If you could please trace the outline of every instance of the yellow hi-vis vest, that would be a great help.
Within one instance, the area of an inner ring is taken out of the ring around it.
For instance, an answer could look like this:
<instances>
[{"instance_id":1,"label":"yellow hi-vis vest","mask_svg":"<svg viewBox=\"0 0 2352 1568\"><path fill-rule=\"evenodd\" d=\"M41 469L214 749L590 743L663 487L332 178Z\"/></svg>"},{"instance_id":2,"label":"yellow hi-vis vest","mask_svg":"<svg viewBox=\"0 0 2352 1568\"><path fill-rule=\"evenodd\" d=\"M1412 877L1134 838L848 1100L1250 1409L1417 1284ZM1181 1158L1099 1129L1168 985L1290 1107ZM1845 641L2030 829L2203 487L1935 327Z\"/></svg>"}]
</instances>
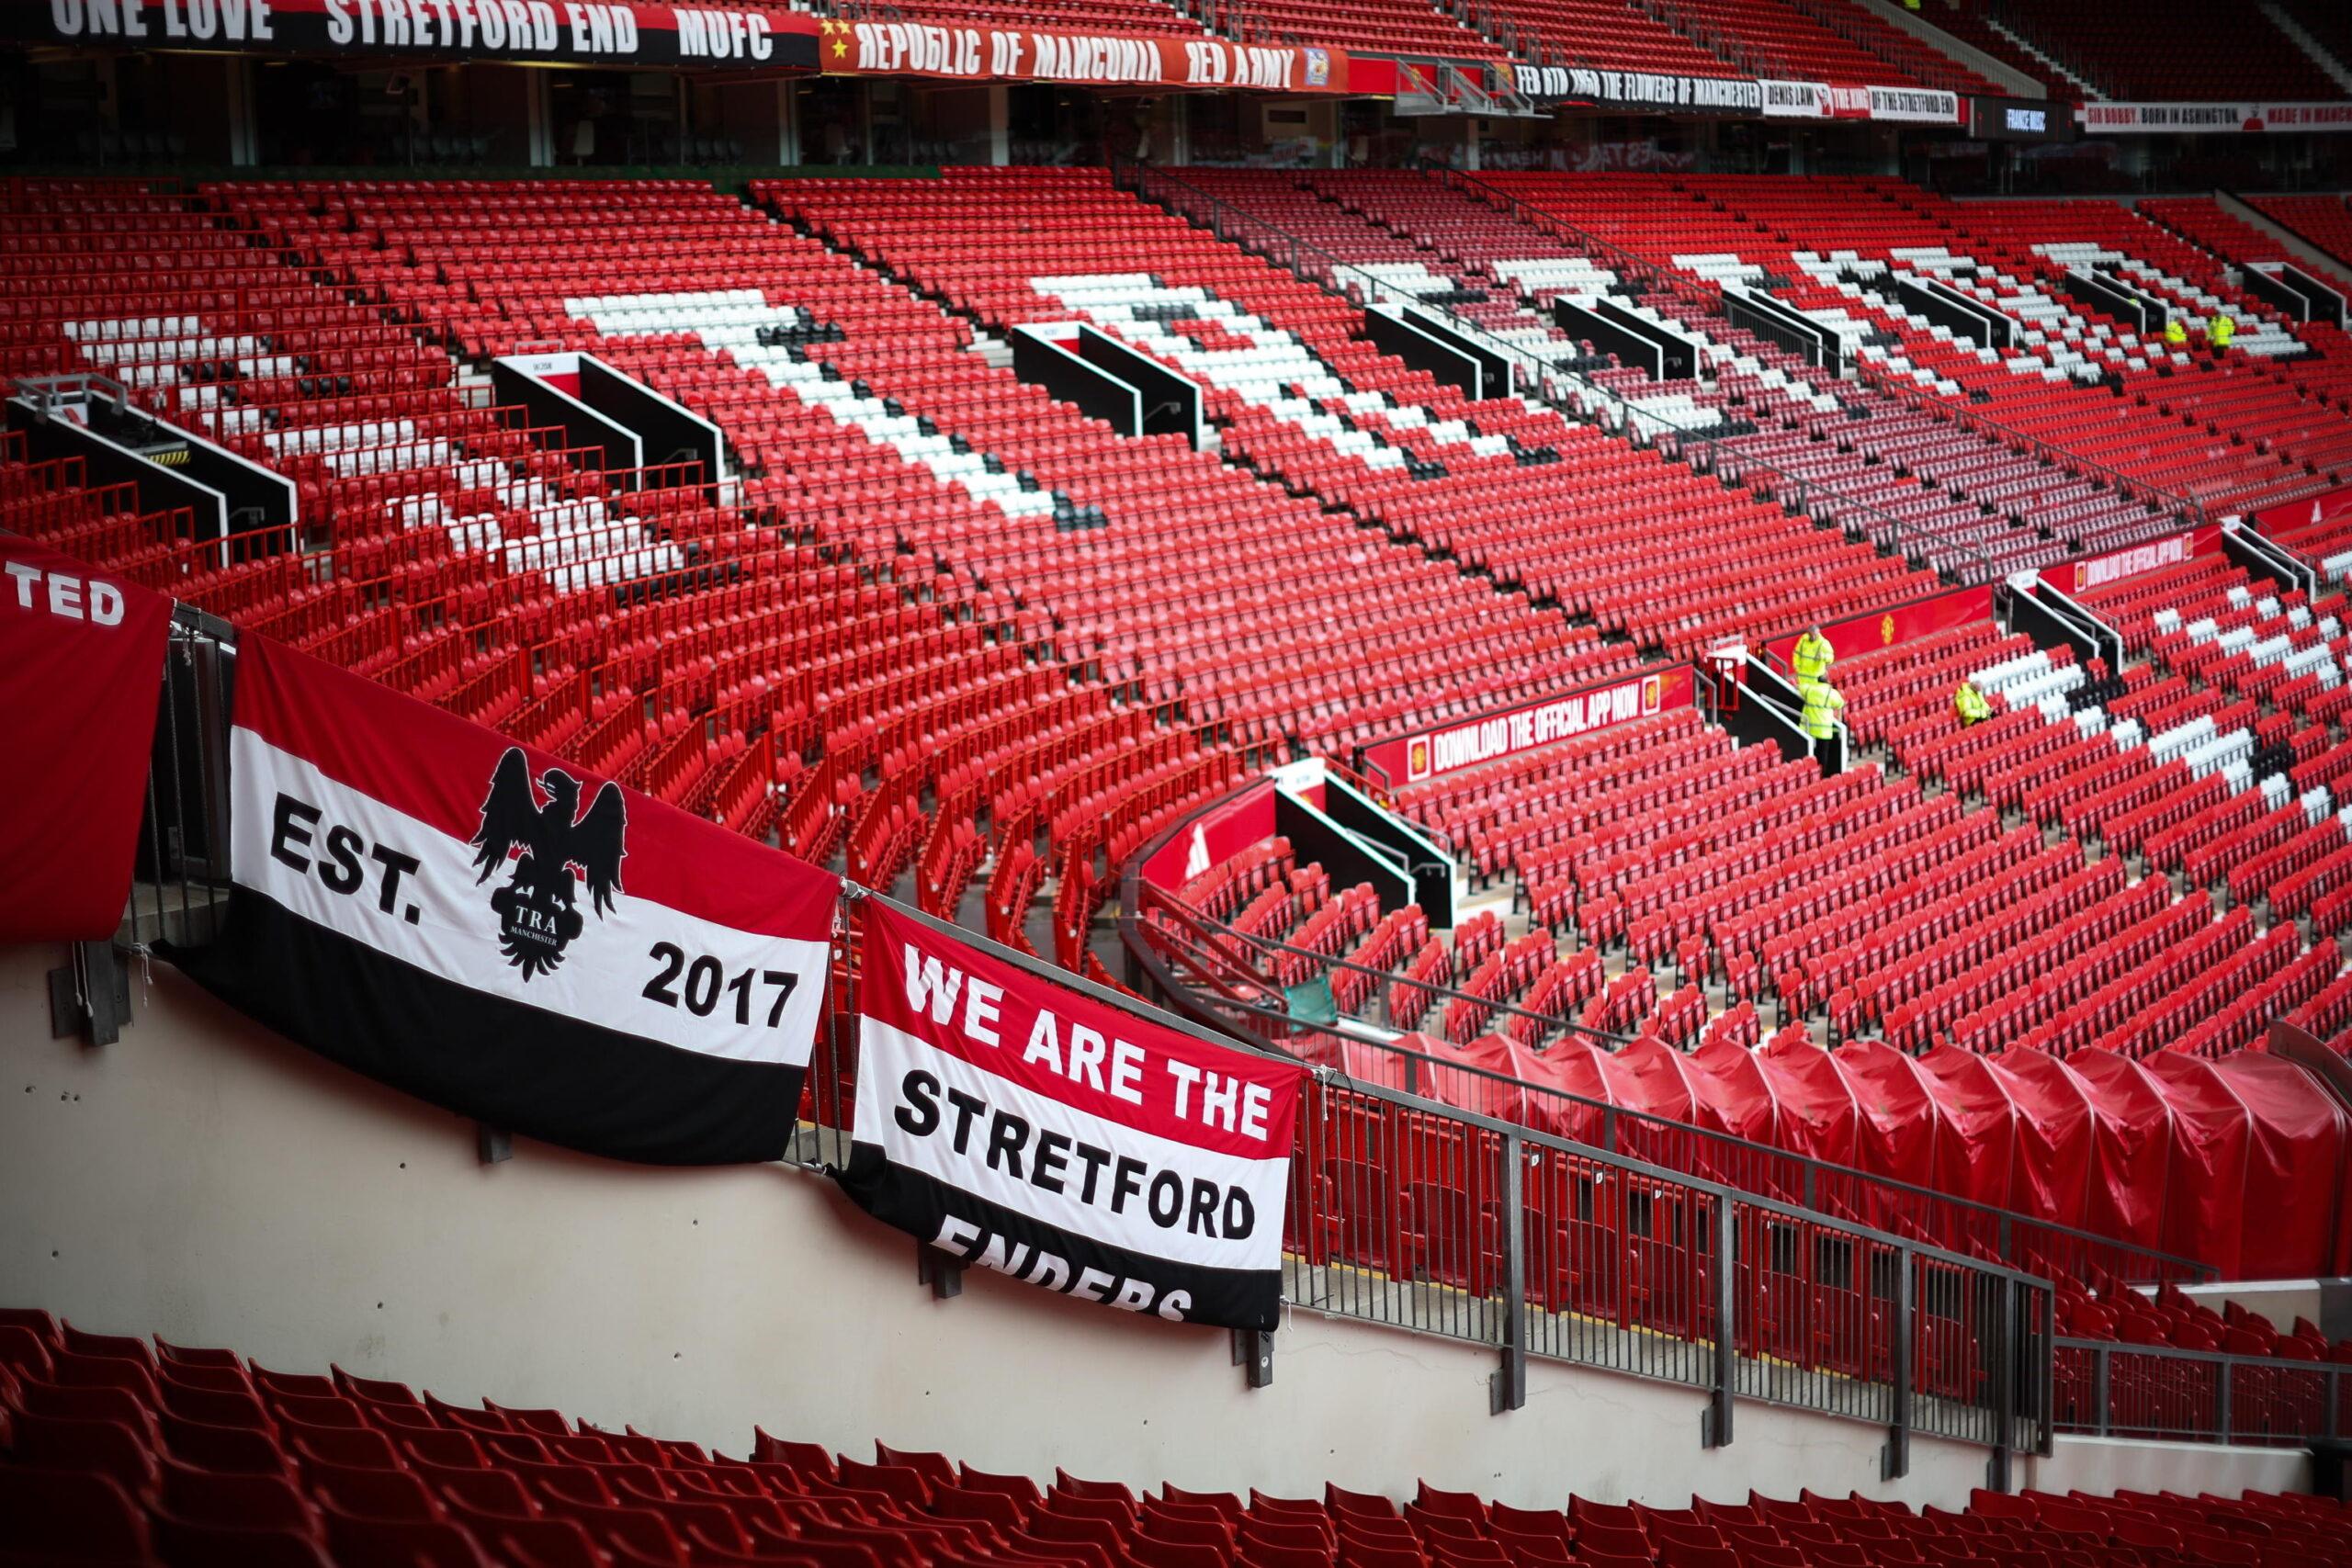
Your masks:
<instances>
[{"instance_id":1,"label":"yellow hi-vis vest","mask_svg":"<svg viewBox=\"0 0 2352 1568\"><path fill-rule=\"evenodd\" d=\"M2211 342L2217 348L2226 348L2232 344L2236 331L2233 317L2223 315L2214 321L2210 330Z\"/></svg>"},{"instance_id":2,"label":"yellow hi-vis vest","mask_svg":"<svg viewBox=\"0 0 2352 1568\"><path fill-rule=\"evenodd\" d=\"M1991 711L1987 701L1969 682L1963 682L1958 687L1954 694L1954 707L1963 724L1971 724L1990 717Z\"/></svg>"},{"instance_id":3,"label":"yellow hi-vis vest","mask_svg":"<svg viewBox=\"0 0 2352 1568\"><path fill-rule=\"evenodd\" d=\"M1809 629L1798 641L1792 652L1791 660L1792 669L1802 689L1804 682L1822 681L1835 657L1834 650L1826 638Z\"/></svg>"},{"instance_id":4,"label":"yellow hi-vis vest","mask_svg":"<svg viewBox=\"0 0 2352 1568\"><path fill-rule=\"evenodd\" d=\"M2184 345L2188 340L2188 333L2184 322L2180 318L2175 317L2167 321L2164 335L2166 343L2173 345Z\"/></svg>"},{"instance_id":5,"label":"yellow hi-vis vest","mask_svg":"<svg viewBox=\"0 0 2352 1568\"><path fill-rule=\"evenodd\" d=\"M1836 731L1838 716L1845 705L1843 696L1825 682L1815 681L1804 683L1801 688L1804 703L1800 722L1806 734L1816 740L1829 739Z\"/></svg>"}]
</instances>

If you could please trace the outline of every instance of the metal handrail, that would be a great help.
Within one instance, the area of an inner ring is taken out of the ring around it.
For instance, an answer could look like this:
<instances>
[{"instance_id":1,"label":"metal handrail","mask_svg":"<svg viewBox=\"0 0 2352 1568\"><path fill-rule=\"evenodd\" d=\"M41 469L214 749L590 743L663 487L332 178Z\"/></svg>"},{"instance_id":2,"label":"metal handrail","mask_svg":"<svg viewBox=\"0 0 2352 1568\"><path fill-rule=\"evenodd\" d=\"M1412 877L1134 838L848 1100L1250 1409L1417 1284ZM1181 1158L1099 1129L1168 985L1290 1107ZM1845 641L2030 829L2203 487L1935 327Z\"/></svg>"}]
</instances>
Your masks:
<instances>
[{"instance_id":1,"label":"metal handrail","mask_svg":"<svg viewBox=\"0 0 2352 1568\"><path fill-rule=\"evenodd\" d=\"M1441 1003L1461 1002L1488 1009L1498 1019L1520 1018L1544 1025L1545 1033L1556 1030L1612 1051L1634 1043L1632 1037L1591 1027L1560 1016L1537 1012L1498 998L1479 998L1452 987L1423 981L1240 931L1200 911L1179 896L1137 878L1133 906L1137 916L1159 913L1217 941L1245 946L1268 958L1288 956L1310 961L1321 970L1362 974L1387 986L1402 986L1430 996L1432 1010ZM1438 1059L1385 1042L1337 1031L1346 1038L1397 1056L1444 1066ZM1472 1067L1471 1072L1508 1084L1520 1081Z\"/></svg>"},{"instance_id":2,"label":"metal handrail","mask_svg":"<svg viewBox=\"0 0 2352 1568\"><path fill-rule=\"evenodd\" d=\"M2060 1337L2053 1339L2052 1427L2086 1435L2297 1447L2352 1436L2352 1365L2338 1361L2248 1356L2118 1341Z\"/></svg>"},{"instance_id":3,"label":"metal handrail","mask_svg":"<svg viewBox=\"0 0 2352 1568\"><path fill-rule=\"evenodd\" d=\"M1157 165L1126 157L1113 158L1114 183L1167 208L1236 246L1282 265L1300 278L1345 299L1352 288L1363 303L1390 302L1432 312L1451 330L1513 367L1513 388L1519 394L1543 402L1571 423L1585 418L1558 389L1570 382L1615 415L1600 424L1639 447L1645 424L1657 430L1647 442L1729 485L1773 497L1792 513L1802 513L1905 556L1936 552L1967 563L1952 574L1983 582L1995 575L1991 557L1979 547L1885 512L1874 504L1747 454L1710 431L1688 428L1567 367L1540 356L1445 306L1430 303L1267 220L1246 212Z\"/></svg>"}]
</instances>

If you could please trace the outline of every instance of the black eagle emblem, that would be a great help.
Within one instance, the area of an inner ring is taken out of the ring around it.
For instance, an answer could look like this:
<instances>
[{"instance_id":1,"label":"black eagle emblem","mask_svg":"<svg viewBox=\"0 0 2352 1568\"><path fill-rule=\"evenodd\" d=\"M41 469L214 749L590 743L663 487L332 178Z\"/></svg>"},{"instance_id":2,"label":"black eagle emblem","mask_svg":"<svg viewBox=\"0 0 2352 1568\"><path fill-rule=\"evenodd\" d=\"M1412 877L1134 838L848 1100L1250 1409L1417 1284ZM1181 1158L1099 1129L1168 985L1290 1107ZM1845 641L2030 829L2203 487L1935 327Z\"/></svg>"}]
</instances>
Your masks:
<instances>
[{"instance_id":1,"label":"black eagle emblem","mask_svg":"<svg viewBox=\"0 0 2352 1568\"><path fill-rule=\"evenodd\" d=\"M621 885L626 820L622 794L615 783L603 784L584 814L579 813L582 781L558 768L548 768L534 786L523 750L511 747L497 763L481 815L481 829L471 841L477 852L478 886L512 859L514 869L509 883L493 893L491 903L501 918L501 950L526 980L558 966L569 943L584 930L584 918L576 907L576 883L585 882L593 908L599 917L608 914Z\"/></svg>"}]
</instances>

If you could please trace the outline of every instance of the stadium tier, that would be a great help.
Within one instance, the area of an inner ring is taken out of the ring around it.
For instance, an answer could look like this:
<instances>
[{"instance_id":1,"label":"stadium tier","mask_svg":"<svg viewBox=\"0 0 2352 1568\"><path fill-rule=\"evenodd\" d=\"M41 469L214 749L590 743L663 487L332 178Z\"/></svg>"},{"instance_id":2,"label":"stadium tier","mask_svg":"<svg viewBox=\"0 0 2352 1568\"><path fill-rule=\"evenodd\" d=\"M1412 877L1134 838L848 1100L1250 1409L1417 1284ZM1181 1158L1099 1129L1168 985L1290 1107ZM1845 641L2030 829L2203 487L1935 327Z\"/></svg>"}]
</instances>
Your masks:
<instances>
[{"instance_id":1,"label":"stadium tier","mask_svg":"<svg viewBox=\"0 0 2352 1568\"><path fill-rule=\"evenodd\" d=\"M2318 264L2320 271L2335 288L2352 288L2346 276L2352 269L2352 209L2340 196L2257 196L2247 198L2246 204L2320 250L2324 259ZM2288 260L2301 263L2303 258L2246 225L2216 224L2209 247L2233 260ZM2185 220L2211 222L2202 202L2188 198L2165 205L2174 216L2164 219L2188 232Z\"/></svg>"},{"instance_id":2,"label":"stadium tier","mask_svg":"<svg viewBox=\"0 0 2352 1568\"><path fill-rule=\"evenodd\" d=\"M1734 230L1805 222L1834 248L1863 201L1890 240L1949 232L1952 209L1880 185L1193 172L1170 198L1208 230L1083 171L962 170L937 181L797 180L754 187L775 219L690 182L233 185L183 197L37 186L17 197L28 254L9 354L17 370L119 369L137 397L290 475L306 502L306 556L229 559L57 462L19 472L17 526L676 801L887 886L912 869L923 907L954 915L985 865L989 933L1026 946L1030 902L1052 874L1054 955L1107 978L1085 935L1122 865L1154 832L1238 783L1250 757L1327 754L1516 703L1939 586L1869 547L1831 502L1802 516L1659 457L1667 431L1890 515L2012 570L2167 536L2179 517L2086 476L2052 488L2047 463L1881 389L1853 386L1706 310L1728 278L1770 276L1733 250ZM1844 666L1855 738L1886 757L1834 777L1732 739L1689 710L1396 793L1396 804L1511 894L1519 937L1488 913L1451 942L1278 858L1252 903L1209 911L1285 954L1286 985L1345 955L1333 998L1447 1050L1541 1050L1560 1026L1739 1047L1804 1048L1807 1017L1841 1040L1873 1031L1896 1048L2230 1052L2288 1015L2346 1044L2333 998L2347 852L2325 801L2344 769L2334 618L2207 566L2113 589L2141 664L2097 674L1982 622ZM533 345L591 351L717 421L746 471L738 514L684 480L632 487L527 440L402 326L477 363ZM1373 347L1350 300L1215 235L1222 214L1302 237L1340 270L1452 312L1576 383L1584 424L1521 400L1472 400ZM975 333L1076 317L1203 384L1218 451L1173 436L1123 439L975 352ZM2104 241L2221 282L2202 254L2128 215L1967 209L2011 261ZM1545 320L1558 299L1620 299L1701 348L1690 377L1654 383ZM2125 870L2118 850L2232 898L2211 925ZM62 305L59 283L137 233L153 263ZM1987 998L1961 966L2059 920L2007 961L2033 992ZM1996 716L1962 747L1940 715L1961 678L1984 688ZM1664 196L1717 218L1669 234L1611 215ZM1136 613L1137 588L1182 581L1185 605ZM591 624L561 613L583 592L622 594ZM2342 547L2324 526L2303 544L2334 575ZM1083 271L1111 233L1130 271ZM1894 888L1913 934L1882 924Z\"/></svg>"},{"instance_id":3,"label":"stadium tier","mask_svg":"<svg viewBox=\"0 0 2352 1568\"><path fill-rule=\"evenodd\" d=\"M1992 22L1985 0L1951 0L1914 14L1926 25L1990 56L2042 89L2042 95L2059 106L2082 99L2084 94L2075 80L2061 70L2053 69L2050 60L2025 46L2017 37Z\"/></svg>"},{"instance_id":4,"label":"stadium tier","mask_svg":"<svg viewBox=\"0 0 2352 1568\"><path fill-rule=\"evenodd\" d=\"M870 1462L757 1430L741 1460L689 1443L599 1428L552 1409L458 1404L385 1379L271 1370L231 1352L85 1331L38 1310L0 1313L0 1415L6 1417L0 1486L14 1561L38 1562L403 1565L776 1564L883 1568L935 1563L1051 1563L1083 1568L1459 1568L1515 1562L1603 1568L1856 1568L1865 1564L2132 1564L2138 1568L2301 1568L2352 1562L2352 1522L2335 1501L2296 1495L1974 1493L1962 1511L1814 1495L1665 1507L1563 1495L1560 1507L1517 1507L1423 1483L1406 1500L1328 1484L1319 1498L1140 1487L1056 1472L1048 1484L877 1442Z\"/></svg>"},{"instance_id":5,"label":"stadium tier","mask_svg":"<svg viewBox=\"0 0 2352 1568\"><path fill-rule=\"evenodd\" d=\"M1761 6L1699 0L1672 9L1685 31L1704 40L1726 62L1753 75L1804 81L1912 84L1966 93L1993 93L2000 90L1948 55L1897 28L1853 0L1792 0L1787 5Z\"/></svg>"},{"instance_id":6,"label":"stadium tier","mask_svg":"<svg viewBox=\"0 0 2352 1568\"><path fill-rule=\"evenodd\" d=\"M2352 37L2320 0L2232 10L2205 0L920 0L879 6L65 0L0 16L0 1562L391 1568L2352 1568L2352 224L2338 184Z\"/></svg>"},{"instance_id":7,"label":"stadium tier","mask_svg":"<svg viewBox=\"0 0 2352 1568\"><path fill-rule=\"evenodd\" d=\"M2342 97L2344 89L2304 49L2262 13L2220 13L2193 0L2156 0L2126 15L2091 0L2050 0L2030 6L2001 6L1994 13L2002 25L2062 63L2108 98L2141 102L2205 101L2287 102L2330 101Z\"/></svg>"},{"instance_id":8,"label":"stadium tier","mask_svg":"<svg viewBox=\"0 0 2352 1568\"><path fill-rule=\"evenodd\" d=\"M2343 407L2348 366L2335 328L2312 323L2290 332L2277 311L2232 286L2218 260L2111 203L1951 203L1914 188L1871 181L1725 180L1495 174L1494 188L1641 256L1719 282L1766 287L1849 342L1869 378L1903 380L1981 408L1990 427L2051 445L2094 474L2106 468L2227 511L2330 488L2352 453L2352 424ZM2225 362L2191 354L2067 293L2068 273L2080 267L2119 272L2134 288L2199 326L2226 311L2239 326L2238 347Z\"/></svg>"},{"instance_id":9,"label":"stadium tier","mask_svg":"<svg viewBox=\"0 0 2352 1568\"><path fill-rule=\"evenodd\" d=\"M1587 1135L1599 1105L1733 1136L2254 1274L2326 1265L2325 1222L2291 1241L2271 1221L2296 1185L2204 1212L2084 1190L2080 1168L2022 1141L1988 1153L1920 1131L1966 1117L1958 1099L1986 1086L2000 1123L2044 1116L2052 1082L2064 1100L2122 1107L2075 1072L2019 1058L2045 1054L2102 1075L2122 1074L2161 1126L2241 1076L2238 1101L2273 1105L2280 1146L2312 1136L2310 1173L2333 1167L2346 1134L2324 1093L2252 1048L2278 1017L2352 1048L2337 940L2351 908L2352 850L2327 803L2352 751L2334 739L2346 700L2335 677L2342 629L2208 564L2191 564L2090 593L2145 656L2120 677L2093 675L1983 621L1838 663L1857 739L1905 771L1894 778L1870 765L1835 776L1731 740L1688 708L1396 789L1398 809L1457 848L1471 875L1509 893L1438 939L1416 906L1382 915L1363 887L1352 900L1279 839L1193 879L1182 893L1247 953L1264 948L1285 987L1325 982L1339 1012L1398 1033L1385 1043L1302 1030L1293 1047L1372 1081L1404 1084L1469 1109ZM1950 693L1965 680L1988 694L1995 716L1973 730L1953 724ZM1730 1146L1668 1139L1678 1168L1721 1168ZM2193 1186L2203 1156L2181 1145L2176 1181ZM1758 1112L1748 1084L1760 1070L1771 1086ZM1652 1046L1640 1064L1611 1033ZM1956 1057L1992 1055L1991 1079ZM2233 1257L2244 1236L2262 1260Z\"/></svg>"},{"instance_id":10,"label":"stadium tier","mask_svg":"<svg viewBox=\"0 0 2352 1568\"><path fill-rule=\"evenodd\" d=\"M2146 540L2169 527L2159 509L2092 480L2052 486L2041 463L1886 391L1853 382L1724 318L1715 276L1623 276L1630 260L1527 208L1498 211L1493 189L1465 178L1454 187L1403 184L1385 175L1229 175L1202 170L1185 181L1234 207L1301 234L1386 288L1444 306L1547 366L1577 371L1590 386L1569 396L1630 425L1710 445L1744 471L1784 476L1815 516L1837 519L1909 557L1970 579ZM1623 304L1664 333L1696 345L1691 377L1665 379L1596 349L1547 320L1562 299L1588 307L1598 299Z\"/></svg>"}]
</instances>

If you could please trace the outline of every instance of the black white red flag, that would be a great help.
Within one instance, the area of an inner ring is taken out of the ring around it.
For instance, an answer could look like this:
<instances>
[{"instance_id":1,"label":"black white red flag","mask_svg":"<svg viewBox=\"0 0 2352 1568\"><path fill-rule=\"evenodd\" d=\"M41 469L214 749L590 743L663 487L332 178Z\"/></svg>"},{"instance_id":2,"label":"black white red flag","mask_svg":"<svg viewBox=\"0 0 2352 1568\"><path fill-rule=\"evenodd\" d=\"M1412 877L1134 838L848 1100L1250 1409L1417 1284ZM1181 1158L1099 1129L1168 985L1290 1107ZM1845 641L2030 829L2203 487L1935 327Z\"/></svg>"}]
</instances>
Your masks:
<instances>
[{"instance_id":1,"label":"black white red flag","mask_svg":"<svg viewBox=\"0 0 2352 1568\"><path fill-rule=\"evenodd\" d=\"M1222 1046L1035 975L873 898L860 904L859 1046L853 1152L839 1182L867 1213L964 1261L1060 1292L1170 1320L1270 1330L1278 1324L1284 1203L1302 1067Z\"/></svg>"},{"instance_id":2,"label":"black white red flag","mask_svg":"<svg viewBox=\"0 0 2352 1568\"><path fill-rule=\"evenodd\" d=\"M769 1160L785 1153L825 1004L837 877L433 706L258 637L246 637L238 654L232 746L232 911L217 943L174 955L202 985L288 1037L366 1075L491 1125L606 1157L679 1165Z\"/></svg>"}]
</instances>

